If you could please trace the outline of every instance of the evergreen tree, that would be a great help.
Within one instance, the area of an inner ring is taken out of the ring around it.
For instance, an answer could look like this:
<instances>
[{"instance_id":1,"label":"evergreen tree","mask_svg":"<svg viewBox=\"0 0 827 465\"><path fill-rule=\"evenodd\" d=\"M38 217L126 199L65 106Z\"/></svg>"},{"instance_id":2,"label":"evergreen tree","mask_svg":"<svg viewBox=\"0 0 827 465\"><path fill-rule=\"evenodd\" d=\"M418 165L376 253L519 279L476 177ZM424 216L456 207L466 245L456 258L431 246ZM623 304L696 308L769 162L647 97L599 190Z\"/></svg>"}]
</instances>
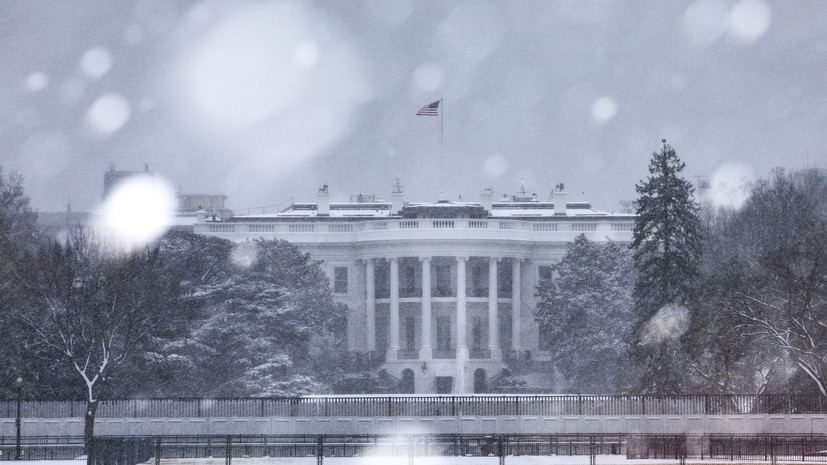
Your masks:
<instances>
[{"instance_id":1,"label":"evergreen tree","mask_svg":"<svg viewBox=\"0 0 827 465\"><path fill-rule=\"evenodd\" d=\"M156 373L154 379L135 384L141 395L210 396L285 396L327 392L343 369L347 353L345 335L347 307L334 301L328 280L319 264L296 247L284 241L260 240L233 243L227 240L180 231L171 231L160 240L161 253L170 270L180 282L185 295L177 306L191 318L188 331L166 341L159 351L145 354L139 365L146 372Z\"/></svg>"},{"instance_id":2,"label":"evergreen tree","mask_svg":"<svg viewBox=\"0 0 827 465\"><path fill-rule=\"evenodd\" d=\"M550 351L556 369L565 379L565 390L570 393L613 394L620 380L625 379L630 368L626 350L631 342L633 308L632 295L635 273L628 249L616 243L600 244L589 241L582 233L570 244L564 257L554 266L555 276L537 286L538 299L536 317L540 325L544 327L542 344Z\"/></svg>"},{"instance_id":3,"label":"evergreen tree","mask_svg":"<svg viewBox=\"0 0 827 465\"><path fill-rule=\"evenodd\" d=\"M662 151L653 153L649 168L649 177L635 187L639 197L635 202L637 215L631 247L634 251L634 263L638 273L634 291L635 307L638 319L636 330L637 339L633 354L644 363L646 371L641 390L648 393L671 394L680 392L680 380L674 364L677 347L676 342L667 338L657 338L656 342L647 341L644 335L653 329L646 324L662 309L679 309L693 301L693 288L698 272L698 265L701 249L701 227L698 204L693 199L693 186L680 176L686 165L678 157L674 149L664 141Z\"/></svg>"}]
</instances>

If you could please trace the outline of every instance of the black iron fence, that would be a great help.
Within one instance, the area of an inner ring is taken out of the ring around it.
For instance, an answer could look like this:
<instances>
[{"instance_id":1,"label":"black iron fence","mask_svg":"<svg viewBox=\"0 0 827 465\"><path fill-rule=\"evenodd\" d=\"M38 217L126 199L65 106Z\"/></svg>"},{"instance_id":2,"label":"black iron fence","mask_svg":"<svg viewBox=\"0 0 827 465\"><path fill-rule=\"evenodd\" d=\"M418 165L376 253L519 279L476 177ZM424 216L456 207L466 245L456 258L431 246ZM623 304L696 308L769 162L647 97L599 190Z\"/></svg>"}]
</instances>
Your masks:
<instances>
[{"instance_id":1,"label":"black iron fence","mask_svg":"<svg viewBox=\"0 0 827 465\"><path fill-rule=\"evenodd\" d=\"M325 460L346 463L346 459L372 457L406 457L409 462L437 457L487 457L502 465L516 457L582 456L592 464L622 459L695 460L717 463L728 462L827 462L827 435L645 435L603 434L466 435L308 435L113 437L99 437L95 439L89 461L95 464L120 465L178 463L184 458L189 463L215 463L217 459L228 465L235 459L277 461L284 458L292 458L292 462L322 465ZM23 437L23 460L68 460L87 461L81 436L63 437ZM12 460L14 455L0 436L0 460Z\"/></svg>"},{"instance_id":2,"label":"black iron fence","mask_svg":"<svg viewBox=\"0 0 827 465\"><path fill-rule=\"evenodd\" d=\"M22 436L20 443L21 460L72 460L84 455L83 437L75 436ZM15 460L17 449L16 436L0 436L0 460Z\"/></svg>"},{"instance_id":3,"label":"black iron fence","mask_svg":"<svg viewBox=\"0 0 827 465\"><path fill-rule=\"evenodd\" d=\"M609 415L697 415L734 414L814 414L827 413L827 402L822 395L763 395L621 396L547 395L403 396L315 396L292 398L169 399L133 399L101 401L97 411L98 418L148 418L155 417L172 418L195 417L365 417L424 416L522 416ZM21 414L25 418L65 418L82 417L86 406L84 402L64 401L24 401ZM16 414L16 401L0 401L0 418L13 418Z\"/></svg>"}]
</instances>

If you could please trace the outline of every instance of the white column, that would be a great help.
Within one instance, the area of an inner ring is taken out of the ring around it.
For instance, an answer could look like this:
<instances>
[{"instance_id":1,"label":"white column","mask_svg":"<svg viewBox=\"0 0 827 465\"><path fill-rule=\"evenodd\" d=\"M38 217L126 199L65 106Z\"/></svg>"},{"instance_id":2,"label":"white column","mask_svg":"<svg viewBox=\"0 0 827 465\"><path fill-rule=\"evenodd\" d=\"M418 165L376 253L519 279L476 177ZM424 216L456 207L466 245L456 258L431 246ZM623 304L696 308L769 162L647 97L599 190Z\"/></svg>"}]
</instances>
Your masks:
<instances>
[{"instance_id":1,"label":"white column","mask_svg":"<svg viewBox=\"0 0 827 465\"><path fill-rule=\"evenodd\" d=\"M398 352L400 348L399 337L400 326L399 321L399 279L398 258L395 257L390 259L390 313L389 324L390 335L389 346L386 355L386 361L398 360Z\"/></svg>"},{"instance_id":2,"label":"white column","mask_svg":"<svg viewBox=\"0 0 827 465\"><path fill-rule=\"evenodd\" d=\"M466 285L466 265L467 257L457 257L457 314L456 318L457 324L457 339L456 343L457 353L457 359L462 351L467 358L468 353L466 337L467 324L466 319L467 312Z\"/></svg>"},{"instance_id":3,"label":"white column","mask_svg":"<svg viewBox=\"0 0 827 465\"><path fill-rule=\"evenodd\" d=\"M491 360L500 360L502 357L499 341L498 306L498 258L492 257L489 260L489 267L488 272L489 276L488 329L488 337L490 356Z\"/></svg>"},{"instance_id":4,"label":"white column","mask_svg":"<svg viewBox=\"0 0 827 465\"><path fill-rule=\"evenodd\" d=\"M466 318L467 307L466 300L466 262L469 257L457 257L457 333L456 352L457 372L455 393L466 393L466 375L466 362L469 358L469 352L467 347L466 334L467 327Z\"/></svg>"},{"instance_id":5,"label":"white column","mask_svg":"<svg viewBox=\"0 0 827 465\"><path fill-rule=\"evenodd\" d=\"M376 350L375 312L376 300L375 295L375 264L374 259L366 259L366 339L367 351L372 352Z\"/></svg>"},{"instance_id":6,"label":"white column","mask_svg":"<svg viewBox=\"0 0 827 465\"><path fill-rule=\"evenodd\" d=\"M512 261L512 350L519 351L522 349L521 336L521 310L522 306L521 295L521 259L515 257Z\"/></svg>"},{"instance_id":7,"label":"white column","mask_svg":"<svg viewBox=\"0 0 827 465\"><path fill-rule=\"evenodd\" d=\"M431 277L431 257L420 257L422 264L422 293L421 340L421 344L418 357L422 360L430 360L434 357L431 343L432 327L432 306Z\"/></svg>"}]
</instances>

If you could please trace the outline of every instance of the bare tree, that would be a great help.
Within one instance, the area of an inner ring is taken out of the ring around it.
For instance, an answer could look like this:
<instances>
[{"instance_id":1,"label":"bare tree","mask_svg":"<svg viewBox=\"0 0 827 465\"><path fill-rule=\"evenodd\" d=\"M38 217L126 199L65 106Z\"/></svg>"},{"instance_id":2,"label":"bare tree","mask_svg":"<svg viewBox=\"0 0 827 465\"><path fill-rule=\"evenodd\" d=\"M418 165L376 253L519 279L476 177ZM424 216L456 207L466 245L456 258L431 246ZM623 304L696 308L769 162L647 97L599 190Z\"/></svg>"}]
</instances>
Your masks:
<instances>
[{"instance_id":1,"label":"bare tree","mask_svg":"<svg viewBox=\"0 0 827 465\"><path fill-rule=\"evenodd\" d=\"M823 395L827 395L827 185L824 174L814 170L789 174L777 170L770 179L758 183L744 208L725 225L727 241L718 257L718 270L731 270L718 281L715 303L735 317L733 331L745 338L783 350L812 381Z\"/></svg>"},{"instance_id":2,"label":"bare tree","mask_svg":"<svg viewBox=\"0 0 827 465\"><path fill-rule=\"evenodd\" d=\"M150 343L154 337L168 330L176 314L168 308L177 302L178 287L174 280L169 278L161 265L158 250L146 248L125 254L110 252L104 243L85 233L78 232L64 243L51 242L38 253L28 278L32 307L20 313L20 317L38 340L60 355L78 375L87 392L84 434L88 454L94 432L94 423L101 387L111 373L119 368L133 354Z\"/></svg>"},{"instance_id":3,"label":"bare tree","mask_svg":"<svg viewBox=\"0 0 827 465\"><path fill-rule=\"evenodd\" d=\"M22 177L14 172L5 175L0 166L0 325L4 330L4 342L0 347L0 360L4 360L0 367L0 395L14 393L16 389L14 381L19 377L25 379L27 387L42 365L28 348L25 332L20 330L20 321L15 318L15 311L23 300L20 272L24 268L19 265L25 261L26 256L37 249L40 235L36 223L37 216L30 208L29 199L24 193Z\"/></svg>"}]
</instances>

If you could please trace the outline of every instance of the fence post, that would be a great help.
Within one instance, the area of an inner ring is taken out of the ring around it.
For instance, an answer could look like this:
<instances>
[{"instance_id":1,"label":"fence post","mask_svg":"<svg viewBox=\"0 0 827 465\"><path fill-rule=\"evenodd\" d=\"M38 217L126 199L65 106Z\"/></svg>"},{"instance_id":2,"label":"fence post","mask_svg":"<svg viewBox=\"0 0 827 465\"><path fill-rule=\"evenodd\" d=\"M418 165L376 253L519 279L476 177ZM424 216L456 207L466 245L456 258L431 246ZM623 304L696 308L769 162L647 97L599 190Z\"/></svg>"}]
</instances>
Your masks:
<instances>
[{"instance_id":1,"label":"fence post","mask_svg":"<svg viewBox=\"0 0 827 465\"><path fill-rule=\"evenodd\" d=\"M771 435L770 437L769 435L769 454L770 460L773 464L775 463L774 444L774 439L775 437Z\"/></svg>"},{"instance_id":2,"label":"fence post","mask_svg":"<svg viewBox=\"0 0 827 465\"><path fill-rule=\"evenodd\" d=\"M774 444L775 440L775 436L770 436L770 451L771 463L772 465L776 465L777 463L777 457L776 459Z\"/></svg>"},{"instance_id":3,"label":"fence post","mask_svg":"<svg viewBox=\"0 0 827 465\"><path fill-rule=\"evenodd\" d=\"M226 436L225 453L225 465L231 465L232 457L232 436L228 435Z\"/></svg>"},{"instance_id":4,"label":"fence post","mask_svg":"<svg viewBox=\"0 0 827 465\"><path fill-rule=\"evenodd\" d=\"M160 465L161 461L161 439L160 437L156 437L155 442L155 463L156 465Z\"/></svg>"},{"instance_id":5,"label":"fence post","mask_svg":"<svg viewBox=\"0 0 827 465\"><path fill-rule=\"evenodd\" d=\"M589 464L592 465L596 465L596 445L594 436L590 435L589 438Z\"/></svg>"},{"instance_id":6,"label":"fence post","mask_svg":"<svg viewBox=\"0 0 827 465\"><path fill-rule=\"evenodd\" d=\"M414 448L414 437L411 433L411 435L409 435L409 449L408 447L409 452L408 454L409 458L408 463L409 465L413 465L414 463L414 457L415 453Z\"/></svg>"},{"instance_id":7,"label":"fence post","mask_svg":"<svg viewBox=\"0 0 827 465\"><path fill-rule=\"evenodd\" d=\"M504 465L505 463L505 457L506 453L505 446L505 440L503 435L500 435L498 439L498 447L499 465Z\"/></svg>"},{"instance_id":8,"label":"fence post","mask_svg":"<svg viewBox=\"0 0 827 465\"><path fill-rule=\"evenodd\" d=\"M323 465L324 449L324 435L319 435L317 439L317 454L316 452L317 460L317 465Z\"/></svg>"}]
</instances>

